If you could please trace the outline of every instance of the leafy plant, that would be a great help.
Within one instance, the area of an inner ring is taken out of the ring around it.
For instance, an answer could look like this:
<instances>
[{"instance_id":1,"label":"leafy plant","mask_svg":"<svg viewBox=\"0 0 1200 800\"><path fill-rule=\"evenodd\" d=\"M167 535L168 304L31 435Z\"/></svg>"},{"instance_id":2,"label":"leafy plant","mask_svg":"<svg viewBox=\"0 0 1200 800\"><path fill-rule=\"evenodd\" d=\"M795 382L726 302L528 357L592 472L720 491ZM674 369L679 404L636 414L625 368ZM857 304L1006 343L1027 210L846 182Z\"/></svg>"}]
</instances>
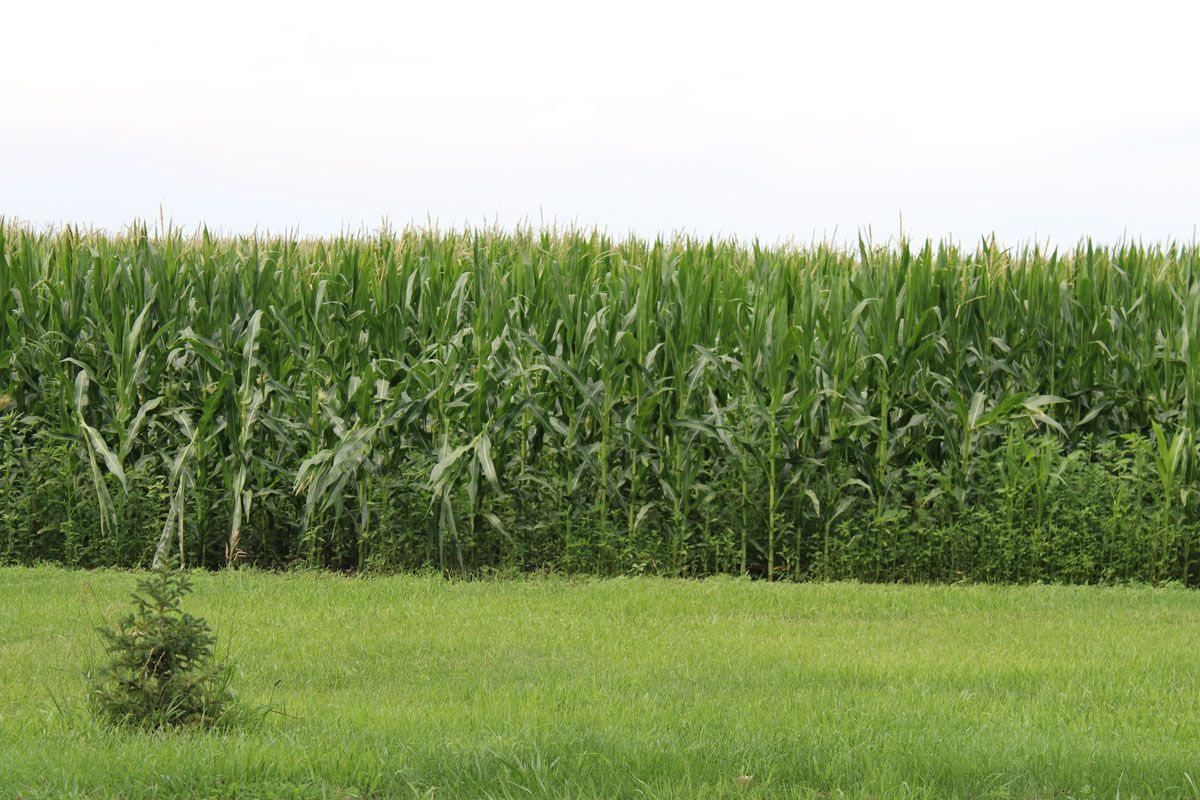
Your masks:
<instances>
[{"instance_id":1,"label":"leafy plant","mask_svg":"<svg viewBox=\"0 0 1200 800\"><path fill-rule=\"evenodd\" d=\"M215 635L206 621L182 610L182 599L193 590L189 576L165 561L142 578L132 596L133 611L110 627L99 628L110 662L90 675L90 697L97 713L111 722L153 729L184 726L210 727L228 720L236 706L230 686L232 668L214 658Z\"/></svg>"},{"instance_id":2,"label":"leafy plant","mask_svg":"<svg viewBox=\"0 0 1200 800\"><path fill-rule=\"evenodd\" d=\"M1173 580L1200 586L1200 246L1082 243L1064 251L949 242L774 245L678 236L650 241L583 230L408 229L334 238L224 237L134 226L124 233L38 230L0 221L0 561L129 566L174 555L184 565L210 568L238 564L473 573L488 569L918 580Z\"/></svg>"}]
</instances>

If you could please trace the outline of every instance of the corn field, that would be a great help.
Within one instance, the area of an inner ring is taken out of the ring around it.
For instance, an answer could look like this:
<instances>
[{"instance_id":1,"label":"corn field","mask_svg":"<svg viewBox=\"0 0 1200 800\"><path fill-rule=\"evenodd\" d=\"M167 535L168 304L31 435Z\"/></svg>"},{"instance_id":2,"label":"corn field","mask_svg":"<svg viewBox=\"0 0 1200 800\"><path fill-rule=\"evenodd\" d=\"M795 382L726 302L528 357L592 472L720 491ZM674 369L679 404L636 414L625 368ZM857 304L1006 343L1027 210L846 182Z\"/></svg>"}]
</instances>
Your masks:
<instances>
[{"instance_id":1,"label":"corn field","mask_svg":"<svg viewBox=\"0 0 1200 800\"><path fill-rule=\"evenodd\" d=\"M1200 250L1196 245L1080 245L1068 251L929 243L783 246L676 238L648 241L583 231L408 230L338 238L222 237L134 226L120 235L0 224L0 562L135 566L172 554L195 566L318 566L350 570L434 569L451 575L541 570L585 573L746 574L765 578L930 581L1200 582Z\"/></svg>"}]
</instances>

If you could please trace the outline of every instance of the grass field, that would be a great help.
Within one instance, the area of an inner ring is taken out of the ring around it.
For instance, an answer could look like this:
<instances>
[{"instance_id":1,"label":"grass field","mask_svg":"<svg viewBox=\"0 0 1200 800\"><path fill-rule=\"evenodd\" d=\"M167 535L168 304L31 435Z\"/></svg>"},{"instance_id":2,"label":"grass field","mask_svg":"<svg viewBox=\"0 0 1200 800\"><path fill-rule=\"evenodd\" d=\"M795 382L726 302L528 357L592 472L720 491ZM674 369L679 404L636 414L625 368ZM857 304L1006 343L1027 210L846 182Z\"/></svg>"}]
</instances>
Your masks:
<instances>
[{"instance_id":1,"label":"grass field","mask_svg":"<svg viewBox=\"0 0 1200 800\"><path fill-rule=\"evenodd\" d=\"M0 798L124 797L540 797L1067 798L1200 797L1200 594L1183 589L775 584L721 578L695 582L652 578L452 582L430 577L347 578L330 574L198 573L191 604L229 640L243 698L280 707L261 727L231 732L160 735L114 732L91 723L80 707L83 669L100 651L91 625L119 610L136 580L128 573L13 567L0 573Z\"/></svg>"}]
</instances>

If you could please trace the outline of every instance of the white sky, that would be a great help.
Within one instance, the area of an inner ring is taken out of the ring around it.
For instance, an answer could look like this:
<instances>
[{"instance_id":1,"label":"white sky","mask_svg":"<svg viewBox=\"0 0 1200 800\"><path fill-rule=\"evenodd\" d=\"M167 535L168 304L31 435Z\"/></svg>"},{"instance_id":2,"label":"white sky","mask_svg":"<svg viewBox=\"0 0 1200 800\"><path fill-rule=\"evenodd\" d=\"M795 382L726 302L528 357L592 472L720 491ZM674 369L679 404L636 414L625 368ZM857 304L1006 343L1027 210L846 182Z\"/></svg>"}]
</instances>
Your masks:
<instances>
[{"instance_id":1,"label":"white sky","mask_svg":"<svg viewBox=\"0 0 1200 800\"><path fill-rule=\"evenodd\" d=\"M36 223L76 222L112 228L160 213L189 228L203 221L226 232L294 228L307 235L432 219L447 224L554 220L648 235L675 230L774 239L851 235L869 226L878 241L904 228L914 236L949 234L966 241L993 230L1006 240L1142 237L1193 240L1200 219L1200 4L1193 2L929 2L568 2L223 2L56 2L52 0L0 0L0 214Z\"/></svg>"}]
</instances>

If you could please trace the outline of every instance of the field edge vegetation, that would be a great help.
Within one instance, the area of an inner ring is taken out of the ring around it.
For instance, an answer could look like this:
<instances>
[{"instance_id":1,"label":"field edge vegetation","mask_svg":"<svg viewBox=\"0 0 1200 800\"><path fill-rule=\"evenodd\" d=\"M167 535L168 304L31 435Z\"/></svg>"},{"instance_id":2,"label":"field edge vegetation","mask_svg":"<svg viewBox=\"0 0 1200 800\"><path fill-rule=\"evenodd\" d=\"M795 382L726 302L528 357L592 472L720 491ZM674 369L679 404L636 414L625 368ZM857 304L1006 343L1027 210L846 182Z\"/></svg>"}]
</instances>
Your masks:
<instances>
[{"instance_id":1,"label":"field edge vegetation","mask_svg":"<svg viewBox=\"0 0 1200 800\"><path fill-rule=\"evenodd\" d=\"M673 238L650 241L583 231L409 230L323 239L189 235L134 226L120 235L0 224L0 563L56 562L83 567L146 564L170 550L192 565L318 566L352 570L529 571L917 581L1200 582L1200 250L1194 245L1082 244L1064 251L934 242L796 246Z\"/></svg>"}]
</instances>

